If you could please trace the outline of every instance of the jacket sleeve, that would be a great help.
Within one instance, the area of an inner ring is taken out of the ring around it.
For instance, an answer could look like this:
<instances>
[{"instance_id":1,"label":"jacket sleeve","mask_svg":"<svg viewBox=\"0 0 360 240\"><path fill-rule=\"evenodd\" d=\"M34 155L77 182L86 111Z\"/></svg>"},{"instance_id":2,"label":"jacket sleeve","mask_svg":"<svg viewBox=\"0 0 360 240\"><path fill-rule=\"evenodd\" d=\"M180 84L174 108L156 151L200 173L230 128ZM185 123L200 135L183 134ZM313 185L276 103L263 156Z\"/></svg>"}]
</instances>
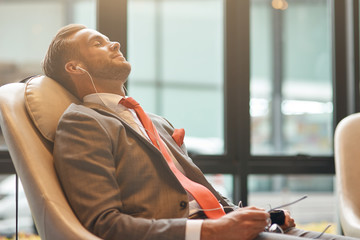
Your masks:
<instances>
[{"instance_id":1,"label":"jacket sleeve","mask_svg":"<svg viewBox=\"0 0 360 240\"><path fill-rule=\"evenodd\" d=\"M123 204L121 201L121 191L116 180L116 175L115 160L113 154L113 144L106 129L101 122L96 119L92 116L83 112L72 111L64 114L58 125L53 151L55 168L66 196L73 210L83 225L96 235L104 239L149 240L175 239L183 240L185 236L186 218L170 219L148 219L135 217L123 212Z\"/></svg>"}]
</instances>

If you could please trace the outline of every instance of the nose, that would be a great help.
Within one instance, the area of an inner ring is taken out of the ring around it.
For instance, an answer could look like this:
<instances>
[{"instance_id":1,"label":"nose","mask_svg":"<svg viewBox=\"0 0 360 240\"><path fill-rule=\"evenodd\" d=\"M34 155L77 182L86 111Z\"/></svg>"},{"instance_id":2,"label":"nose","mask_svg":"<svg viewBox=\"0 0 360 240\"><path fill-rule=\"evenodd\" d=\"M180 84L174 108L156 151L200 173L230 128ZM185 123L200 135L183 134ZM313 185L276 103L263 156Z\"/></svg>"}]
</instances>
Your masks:
<instances>
[{"instance_id":1,"label":"nose","mask_svg":"<svg viewBox=\"0 0 360 240\"><path fill-rule=\"evenodd\" d=\"M118 42L111 42L110 49L111 47L111 50L115 51L119 51L120 49L120 43Z\"/></svg>"}]
</instances>

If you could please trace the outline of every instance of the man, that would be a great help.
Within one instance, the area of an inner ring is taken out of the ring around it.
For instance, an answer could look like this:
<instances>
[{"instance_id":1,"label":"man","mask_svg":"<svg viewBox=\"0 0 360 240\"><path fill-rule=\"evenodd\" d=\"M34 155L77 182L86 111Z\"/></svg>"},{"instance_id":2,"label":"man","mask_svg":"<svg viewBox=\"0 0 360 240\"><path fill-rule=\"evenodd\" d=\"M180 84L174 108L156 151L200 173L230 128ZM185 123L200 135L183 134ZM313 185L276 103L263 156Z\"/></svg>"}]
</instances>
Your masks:
<instances>
[{"instance_id":1,"label":"man","mask_svg":"<svg viewBox=\"0 0 360 240\"><path fill-rule=\"evenodd\" d=\"M184 240L199 239L203 240L212 239L299 239L289 235L301 235L315 238L319 233L308 233L295 229L295 222L286 211L285 222L281 227L288 234L263 233L268 224L269 214L265 210L254 207L239 208L218 194L207 181L199 169L192 163L181 140L173 126L161 117L151 114L145 116L150 116L154 129L149 129L138 108L133 108L126 104L124 85L132 67L120 53L120 43L112 42L103 34L80 25L68 25L60 30L53 40L43 62L44 73L57 81L85 103L81 105L71 105L64 113L59 122L54 145L54 163L61 183L68 200L78 218L87 229L103 239L126 239L130 240L149 239L179 239ZM202 200L183 183L184 178L188 181L205 189L219 207L204 207ZM211 217L211 211L220 212L221 216ZM212 218L203 220L189 218Z\"/></svg>"}]
</instances>

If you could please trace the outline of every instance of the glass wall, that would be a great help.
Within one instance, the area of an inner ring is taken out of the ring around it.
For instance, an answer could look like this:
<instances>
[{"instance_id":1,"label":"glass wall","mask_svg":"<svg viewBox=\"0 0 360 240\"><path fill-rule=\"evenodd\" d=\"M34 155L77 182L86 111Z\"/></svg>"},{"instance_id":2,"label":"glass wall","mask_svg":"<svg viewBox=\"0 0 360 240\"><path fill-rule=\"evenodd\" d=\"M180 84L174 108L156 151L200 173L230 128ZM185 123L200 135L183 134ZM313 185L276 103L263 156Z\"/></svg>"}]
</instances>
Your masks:
<instances>
[{"instance_id":1,"label":"glass wall","mask_svg":"<svg viewBox=\"0 0 360 240\"><path fill-rule=\"evenodd\" d=\"M210 183L220 194L228 199L232 202L233 202L233 176L230 174L205 174L205 175L207 179Z\"/></svg>"},{"instance_id":2,"label":"glass wall","mask_svg":"<svg viewBox=\"0 0 360 240\"><path fill-rule=\"evenodd\" d=\"M250 74L251 156L295 155L328 156L332 155L332 119L333 109L332 82L331 25L330 0L305 1L287 0L288 6L283 10L275 10L269 0L250 0ZM128 0L128 58L133 67L128 84L129 95L139 100L146 110L166 117L177 128L182 127L187 130L185 142L191 152L202 154L224 154L224 148L224 38L224 16L225 1L215 0L189 1L169 0ZM334 223L333 176L308 175L304 176L250 175L248 179L249 204L261 206L281 204L303 194L311 194L303 208L295 208L297 222L301 224L309 224L309 218L300 215L311 215L313 209L323 201L327 203L328 211L323 209L317 213L318 219L311 218L316 222L323 221ZM234 178L229 174L206 175L211 182L224 192L225 196L232 198L234 193L233 184ZM264 203L262 199L271 199Z\"/></svg>"},{"instance_id":3,"label":"glass wall","mask_svg":"<svg viewBox=\"0 0 360 240\"><path fill-rule=\"evenodd\" d=\"M224 150L224 133L223 56L223 0L129 0L128 5L128 58L133 67L128 84L129 94L138 100L143 106L145 110L164 116L177 128L184 128L186 132L186 144L190 152L200 154L221 154Z\"/></svg>"},{"instance_id":4,"label":"glass wall","mask_svg":"<svg viewBox=\"0 0 360 240\"><path fill-rule=\"evenodd\" d=\"M42 74L41 66L41 62L53 37L59 28L70 23L82 23L92 28L96 28L96 0L76 0L72 1L62 0L49 0L45 1L41 0L27 1L15 0L0 1L0 30L1 34L0 41L0 86L8 83L20 81L25 78L33 75ZM0 175L0 236L12 236L15 232L15 175L4 176ZM20 187L19 198L19 232L31 233L35 232L31 214L24 193ZM6 145L1 133L0 136L0 151L6 151Z\"/></svg>"},{"instance_id":5,"label":"glass wall","mask_svg":"<svg viewBox=\"0 0 360 240\"><path fill-rule=\"evenodd\" d=\"M59 28L70 23L81 23L92 28L96 28L96 0L83 0L67 1L63 0L35 1L23 1L14 0L10 1L0 1L0 29L1 33L0 44L0 86L7 83L16 82L33 75L42 74L41 66L41 62L53 37ZM0 150L5 150L6 148L2 135L0 135Z\"/></svg>"},{"instance_id":6,"label":"glass wall","mask_svg":"<svg viewBox=\"0 0 360 240\"><path fill-rule=\"evenodd\" d=\"M9 175L0 175L0 236L12 237L15 232L16 228L16 176L13 174ZM34 225L29 206L28 205L25 194L20 181L19 180L18 193L18 213L19 232L29 234L27 235L36 233L35 225Z\"/></svg>"},{"instance_id":7,"label":"glass wall","mask_svg":"<svg viewBox=\"0 0 360 240\"><path fill-rule=\"evenodd\" d=\"M286 155L291 154L332 155L332 116L333 112L332 79L331 28L330 0L320 0L316 1L308 0L299 1L293 0L288 1L288 8L284 10L275 10L267 0L251 0L251 101L250 105L251 121L251 151L253 155L281 154Z\"/></svg>"},{"instance_id":8,"label":"glass wall","mask_svg":"<svg viewBox=\"0 0 360 240\"><path fill-rule=\"evenodd\" d=\"M251 127L251 154L268 156L289 155L332 156L333 120L331 25L330 1L326 0L313 1L309 0L298 1L294 0L287 0L287 8L283 10L274 9L268 0L251 0L251 7L250 33L251 41L250 50L251 54L250 105ZM336 209L334 193L333 176L329 175L253 175L248 178L249 204L261 206L267 209L271 206L280 205L293 200L303 195L309 195L308 199L290 207L291 212L298 224L308 229L322 231L328 223L336 225ZM330 231L336 232L335 225Z\"/></svg>"}]
</instances>

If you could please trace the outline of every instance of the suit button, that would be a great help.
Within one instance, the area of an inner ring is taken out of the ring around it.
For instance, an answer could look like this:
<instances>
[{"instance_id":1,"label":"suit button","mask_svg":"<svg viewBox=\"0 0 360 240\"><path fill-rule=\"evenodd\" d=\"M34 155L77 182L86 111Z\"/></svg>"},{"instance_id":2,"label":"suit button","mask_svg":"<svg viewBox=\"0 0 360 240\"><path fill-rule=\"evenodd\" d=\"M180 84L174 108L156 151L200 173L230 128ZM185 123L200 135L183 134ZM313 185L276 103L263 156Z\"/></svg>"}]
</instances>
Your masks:
<instances>
[{"instance_id":1,"label":"suit button","mask_svg":"<svg viewBox=\"0 0 360 240\"><path fill-rule=\"evenodd\" d=\"M180 207L181 209L185 209L187 206L187 202L185 201L181 201L180 203Z\"/></svg>"}]
</instances>

